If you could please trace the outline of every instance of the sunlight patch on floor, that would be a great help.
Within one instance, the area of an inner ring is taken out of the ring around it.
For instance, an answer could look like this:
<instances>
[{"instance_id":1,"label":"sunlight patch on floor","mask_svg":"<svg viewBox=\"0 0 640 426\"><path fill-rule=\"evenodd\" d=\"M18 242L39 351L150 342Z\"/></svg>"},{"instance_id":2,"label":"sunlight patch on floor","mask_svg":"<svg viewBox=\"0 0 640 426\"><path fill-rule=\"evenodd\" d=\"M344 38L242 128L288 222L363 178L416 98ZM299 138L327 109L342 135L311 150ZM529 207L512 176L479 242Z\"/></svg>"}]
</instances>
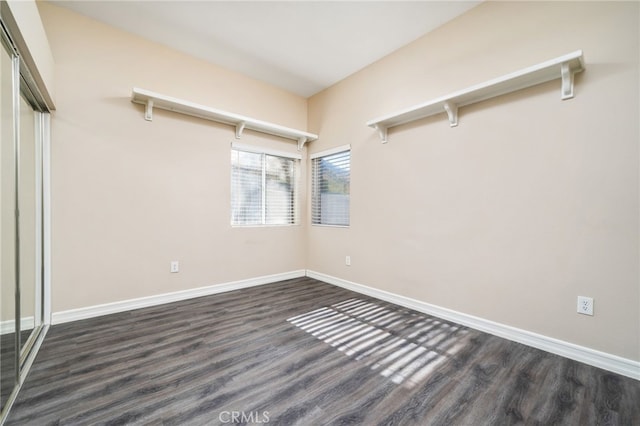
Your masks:
<instances>
[{"instance_id":1,"label":"sunlight patch on floor","mask_svg":"<svg viewBox=\"0 0 640 426\"><path fill-rule=\"evenodd\" d=\"M469 332L463 327L409 310L393 310L375 303L358 299L349 299L342 302L287 319L287 321L356 360L364 362L394 383L412 387L424 380L435 371L437 367L459 351L465 345L459 339Z\"/></svg>"}]
</instances>

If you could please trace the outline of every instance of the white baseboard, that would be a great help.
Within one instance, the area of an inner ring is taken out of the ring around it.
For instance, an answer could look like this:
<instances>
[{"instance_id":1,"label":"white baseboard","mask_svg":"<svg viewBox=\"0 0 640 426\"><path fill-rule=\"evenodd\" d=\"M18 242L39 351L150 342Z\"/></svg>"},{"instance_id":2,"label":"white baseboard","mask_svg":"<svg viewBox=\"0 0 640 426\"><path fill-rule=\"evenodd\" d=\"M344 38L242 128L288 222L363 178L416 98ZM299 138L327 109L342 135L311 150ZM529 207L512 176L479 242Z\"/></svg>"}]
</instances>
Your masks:
<instances>
[{"instance_id":1,"label":"white baseboard","mask_svg":"<svg viewBox=\"0 0 640 426\"><path fill-rule=\"evenodd\" d=\"M289 272L276 274L203 287L151 296L127 300L58 312L52 313L52 324L58 324L85 319L142 308L154 306L178 301L225 292L297 278L305 276L305 270L298 270Z\"/></svg>"},{"instance_id":2,"label":"white baseboard","mask_svg":"<svg viewBox=\"0 0 640 426\"><path fill-rule=\"evenodd\" d=\"M15 320L8 320L0 322L0 335L8 334L15 332ZM35 320L34 316L27 317L21 318L20 325L20 330L26 330L31 329L35 327Z\"/></svg>"},{"instance_id":3,"label":"white baseboard","mask_svg":"<svg viewBox=\"0 0 640 426\"><path fill-rule=\"evenodd\" d=\"M357 292L447 320L481 331L552 353L590 365L623 375L640 381L640 362L624 358L542 335L448 309L392 293L317 272L307 270L306 276Z\"/></svg>"},{"instance_id":4,"label":"white baseboard","mask_svg":"<svg viewBox=\"0 0 640 426\"><path fill-rule=\"evenodd\" d=\"M6 401L4 401L4 406L0 418L0 425L4 425L12 406L16 399L20 390L28 375L31 367L43 342L49 326L44 324L32 347L28 355L21 368L18 382Z\"/></svg>"},{"instance_id":5,"label":"white baseboard","mask_svg":"<svg viewBox=\"0 0 640 426\"><path fill-rule=\"evenodd\" d=\"M640 362L635 361L524 330L448 309L396 294L309 270L293 271L186 290L76 309L52 313L52 324L58 324L90 318L209 295L220 293L307 276L334 285L431 315L510 340L629 377L640 381Z\"/></svg>"}]
</instances>

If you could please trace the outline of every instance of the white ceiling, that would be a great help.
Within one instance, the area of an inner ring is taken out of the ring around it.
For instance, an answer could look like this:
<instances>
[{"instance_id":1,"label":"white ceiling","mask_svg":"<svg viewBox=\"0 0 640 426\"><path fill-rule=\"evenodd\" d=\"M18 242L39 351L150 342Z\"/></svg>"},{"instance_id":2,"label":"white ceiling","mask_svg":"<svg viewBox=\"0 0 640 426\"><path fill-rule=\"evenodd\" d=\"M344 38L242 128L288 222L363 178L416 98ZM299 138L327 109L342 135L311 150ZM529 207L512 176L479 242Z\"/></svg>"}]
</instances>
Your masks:
<instances>
[{"instance_id":1,"label":"white ceiling","mask_svg":"<svg viewBox=\"0 0 640 426\"><path fill-rule=\"evenodd\" d=\"M52 1L54 3L106 23L230 69L269 83L305 97L315 94L474 7L482 1L448 1L159 1Z\"/></svg>"}]
</instances>

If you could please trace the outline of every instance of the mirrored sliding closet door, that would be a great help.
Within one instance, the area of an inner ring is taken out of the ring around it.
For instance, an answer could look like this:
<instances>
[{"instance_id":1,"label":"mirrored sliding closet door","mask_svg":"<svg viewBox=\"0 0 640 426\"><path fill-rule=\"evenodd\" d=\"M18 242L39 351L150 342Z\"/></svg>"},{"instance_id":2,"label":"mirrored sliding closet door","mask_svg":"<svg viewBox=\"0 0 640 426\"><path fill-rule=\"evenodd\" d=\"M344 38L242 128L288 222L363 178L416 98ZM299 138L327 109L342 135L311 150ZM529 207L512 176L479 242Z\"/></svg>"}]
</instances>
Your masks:
<instances>
[{"instance_id":1,"label":"mirrored sliding closet door","mask_svg":"<svg viewBox=\"0 0 640 426\"><path fill-rule=\"evenodd\" d=\"M17 197L17 143L14 112L15 93L14 88L14 69L18 59L9 47L5 36L3 38L0 57L0 216L0 320L0 404L4 407L17 381L18 361L19 356L17 342L18 324L16 320L17 314L16 298L17 294L17 219L16 215Z\"/></svg>"},{"instance_id":2,"label":"mirrored sliding closet door","mask_svg":"<svg viewBox=\"0 0 640 426\"><path fill-rule=\"evenodd\" d=\"M39 106L38 97L31 89L31 78L9 36L1 27L2 48L0 54L0 279L0 410L4 415L18 389L28 359L43 328L44 321L43 256L43 160L44 110Z\"/></svg>"}]
</instances>

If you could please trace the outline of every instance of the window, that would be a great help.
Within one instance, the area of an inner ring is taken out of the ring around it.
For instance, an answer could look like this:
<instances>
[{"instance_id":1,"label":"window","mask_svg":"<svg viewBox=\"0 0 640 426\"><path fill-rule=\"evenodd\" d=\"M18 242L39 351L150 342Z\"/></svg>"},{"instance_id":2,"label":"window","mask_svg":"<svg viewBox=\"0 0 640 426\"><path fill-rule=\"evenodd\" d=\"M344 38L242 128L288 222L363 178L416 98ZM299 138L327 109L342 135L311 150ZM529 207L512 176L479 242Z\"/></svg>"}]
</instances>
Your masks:
<instances>
[{"instance_id":1,"label":"window","mask_svg":"<svg viewBox=\"0 0 640 426\"><path fill-rule=\"evenodd\" d=\"M231 179L231 224L238 226L279 225L289 225L297 223L297 179L299 164L299 159L290 157L261 152L256 152L240 149L234 147L231 151L232 174Z\"/></svg>"},{"instance_id":2,"label":"window","mask_svg":"<svg viewBox=\"0 0 640 426\"><path fill-rule=\"evenodd\" d=\"M349 226L350 194L350 147L346 146L312 155L312 224L340 226Z\"/></svg>"}]
</instances>

